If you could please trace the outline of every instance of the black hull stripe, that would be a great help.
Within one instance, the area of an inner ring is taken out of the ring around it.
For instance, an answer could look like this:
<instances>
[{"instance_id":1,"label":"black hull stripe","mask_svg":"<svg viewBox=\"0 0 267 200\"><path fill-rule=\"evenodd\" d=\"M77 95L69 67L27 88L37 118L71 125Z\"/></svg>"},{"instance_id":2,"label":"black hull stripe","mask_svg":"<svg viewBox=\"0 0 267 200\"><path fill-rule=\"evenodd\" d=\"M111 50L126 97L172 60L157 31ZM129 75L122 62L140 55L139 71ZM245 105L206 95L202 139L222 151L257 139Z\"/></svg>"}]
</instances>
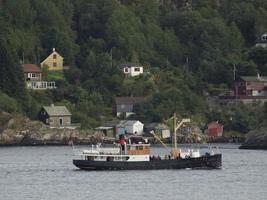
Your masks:
<instances>
[{"instance_id":1,"label":"black hull stripe","mask_svg":"<svg viewBox=\"0 0 267 200\"><path fill-rule=\"evenodd\" d=\"M103 161L97 161L77 160L73 160L73 164L77 167L84 170L143 170L166 169L183 169L190 168L195 169L193 168L200 169L217 169L221 168L222 158L221 154L216 154L218 155L209 156L205 156L197 158L192 158L173 160L165 160L143 161L136 162L110 161L111 162Z\"/></svg>"}]
</instances>

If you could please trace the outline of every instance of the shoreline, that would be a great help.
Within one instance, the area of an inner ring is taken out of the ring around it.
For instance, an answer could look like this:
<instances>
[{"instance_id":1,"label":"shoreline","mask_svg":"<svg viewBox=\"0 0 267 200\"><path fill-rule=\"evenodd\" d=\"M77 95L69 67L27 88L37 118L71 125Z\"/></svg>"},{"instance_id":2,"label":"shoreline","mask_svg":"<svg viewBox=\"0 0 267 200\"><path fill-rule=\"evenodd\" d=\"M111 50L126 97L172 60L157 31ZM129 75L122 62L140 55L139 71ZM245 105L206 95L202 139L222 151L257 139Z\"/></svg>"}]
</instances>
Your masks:
<instances>
[{"instance_id":1,"label":"shoreline","mask_svg":"<svg viewBox=\"0 0 267 200\"><path fill-rule=\"evenodd\" d=\"M26 144L0 144L0 148L3 147L26 147L43 146L73 146L67 143L53 142L50 143L44 143ZM241 143L222 142L218 143L214 143L210 142L212 143L179 143L176 145L184 146L188 146L193 145L203 147L207 146L208 148L211 144L213 148L215 146L220 144L239 145L239 150L241 146ZM81 142L77 143L74 143L74 146L80 146L91 145L95 145L98 143L86 143ZM151 143L151 146L154 147L162 147L162 145L158 143ZM114 143L102 143L105 145L111 145ZM172 144L166 144L167 146L171 148ZM266 149L267 151L267 146Z\"/></svg>"}]
</instances>

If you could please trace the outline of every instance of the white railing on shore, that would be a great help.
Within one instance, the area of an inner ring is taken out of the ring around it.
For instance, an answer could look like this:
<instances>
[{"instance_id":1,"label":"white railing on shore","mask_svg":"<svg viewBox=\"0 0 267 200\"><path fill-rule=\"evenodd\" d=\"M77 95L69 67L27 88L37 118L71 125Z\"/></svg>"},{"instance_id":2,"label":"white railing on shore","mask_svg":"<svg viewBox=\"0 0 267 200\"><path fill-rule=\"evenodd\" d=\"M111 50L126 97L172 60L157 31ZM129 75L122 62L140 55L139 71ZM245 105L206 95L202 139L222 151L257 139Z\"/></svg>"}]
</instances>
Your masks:
<instances>
[{"instance_id":1,"label":"white railing on shore","mask_svg":"<svg viewBox=\"0 0 267 200\"><path fill-rule=\"evenodd\" d=\"M31 82L27 82L27 88L30 89L37 89L35 90L41 89L39 90L44 89L56 89L56 87L55 82L39 81L29 81Z\"/></svg>"}]
</instances>

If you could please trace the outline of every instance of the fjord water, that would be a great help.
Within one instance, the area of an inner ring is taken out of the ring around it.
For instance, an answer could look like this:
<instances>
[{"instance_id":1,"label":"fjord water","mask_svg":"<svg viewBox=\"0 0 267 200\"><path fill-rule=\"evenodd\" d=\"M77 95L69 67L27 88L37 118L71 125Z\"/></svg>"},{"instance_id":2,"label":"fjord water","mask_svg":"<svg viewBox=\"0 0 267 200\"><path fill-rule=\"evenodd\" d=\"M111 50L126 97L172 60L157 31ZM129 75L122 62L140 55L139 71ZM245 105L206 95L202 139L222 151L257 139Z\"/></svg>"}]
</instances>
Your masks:
<instances>
[{"instance_id":1,"label":"fjord water","mask_svg":"<svg viewBox=\"0 0 267 200\"><path fill-rule=\"evenodd\" d=\"M148 199L155 200L167 199L170 200L182 199L191 200L231 200L266 199L267 195L267 151L239 150L237 145L229 145L221 144L220 149L223 155L223 166L221 170L191 170L187 169L183 170L123 171L83 171L79 170L72 165L73 153L71 147L65 146L21 147L0 147L0 200L16 200L21 199L26 200L30 199L39 200L96 200L100 199L107 200L111 199L138 200ZM153 152L157 154L163 154L164 149L160 148L153 148Z\"/></svg>"}]
</instances>

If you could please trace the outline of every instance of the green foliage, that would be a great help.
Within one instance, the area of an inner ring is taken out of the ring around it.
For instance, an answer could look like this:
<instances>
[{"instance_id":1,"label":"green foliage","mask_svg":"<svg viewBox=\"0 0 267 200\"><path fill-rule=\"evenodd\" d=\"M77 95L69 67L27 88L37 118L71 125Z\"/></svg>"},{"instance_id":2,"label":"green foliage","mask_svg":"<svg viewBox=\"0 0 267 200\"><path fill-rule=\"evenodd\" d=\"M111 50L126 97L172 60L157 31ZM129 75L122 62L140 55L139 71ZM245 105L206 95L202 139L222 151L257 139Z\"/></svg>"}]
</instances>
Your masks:
<instances>
[{"instance_id":1,"label":"green foliage","mask_svg":"<svg viewBox=\"0 0 267 200\"><path fill-rule=\"evenodd\" d=\"M14 98L12 98L5 94L0 92L0 111L2 111L10 113L14 113L19 111L19 106L17 102Z\"/></svg>"},{"instance_id":2,"label":"green foliage","mask_svg":"<svg viewBox=\"0 0 267 200\"><path fill-rule=\"evenodd\" d=\"M48 71L47 73L46 80L51 81L65 80L63 79L65 78L63 72L57 71L52 72L54 71Z\"/></svg>"},{"instance_id":3,"label":"green foliage","mask_svg":"<svg viewBox=\"0 0 267 200\"><path fill-rule=\"evenodd\" d=\"M260 114L256 115L250 107L244 106L233 108L231 114L211 111L207 110L207 102L203 94L212 91L216 93L221 92L233 85L233 65L237 67L237 76L244 75L267 74L266 50L262 48L254 48L255 38L266 31L267 3L261 0L232 0L218 1L212 0L190 1L165 1L161 2L152 0L79 0L75 1L69 0L25 0L15 1L0 1L0 90L9 96L2 97L5 103L10 101L12 106L4 106L11 112L21 112L34 119L41 106L53 103L59 103L68 107L73 114L73 122L81 122L83 128L89 128L100 124L103 119L111 116L111 109L114 104L114 96L145 96L148 101L136 107L137 117L145 121L161 121L176 112L194 118L201 127L208 121L217 119L222 121L226 124L226 128L245 132L254 128L261 121L258 116L264 111L258 110ZM70 66L70 70L63 73L50 73L46 68L42 68L44 80L56 81L57 90L51 91L26 91L23 74L20 62L29 63L39 63L50 53L52 48L56 48L59 53L64 57L64 64ZM144 65L144 70L151 73L137 77L126 78L118 66L129 62Z\"/></svg>"}]
</instances>

